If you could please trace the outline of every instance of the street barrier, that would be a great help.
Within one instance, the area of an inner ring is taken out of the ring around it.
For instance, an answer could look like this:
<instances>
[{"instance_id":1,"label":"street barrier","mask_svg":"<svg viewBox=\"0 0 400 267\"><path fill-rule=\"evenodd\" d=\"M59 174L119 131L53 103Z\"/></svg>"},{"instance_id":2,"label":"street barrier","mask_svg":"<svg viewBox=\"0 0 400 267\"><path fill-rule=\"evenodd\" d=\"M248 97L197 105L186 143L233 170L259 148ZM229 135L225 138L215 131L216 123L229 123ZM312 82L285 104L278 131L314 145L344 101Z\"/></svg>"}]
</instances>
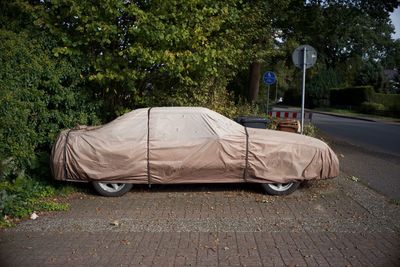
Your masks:
<instances>
[{"instance_id":1,"label":"street barrier","mask_svg":"<svg viewBox=\"0 0 400 267\"><path fill-rule=\"evenodd\" d=\"M271 111L273 112L268 112L268 115L274 118L278 118L295 119L301 119L301 112L283 111ZM305 112L305 119L309 119L311 123L312 119L312 112Z\"/></svg>"}]
</instances>

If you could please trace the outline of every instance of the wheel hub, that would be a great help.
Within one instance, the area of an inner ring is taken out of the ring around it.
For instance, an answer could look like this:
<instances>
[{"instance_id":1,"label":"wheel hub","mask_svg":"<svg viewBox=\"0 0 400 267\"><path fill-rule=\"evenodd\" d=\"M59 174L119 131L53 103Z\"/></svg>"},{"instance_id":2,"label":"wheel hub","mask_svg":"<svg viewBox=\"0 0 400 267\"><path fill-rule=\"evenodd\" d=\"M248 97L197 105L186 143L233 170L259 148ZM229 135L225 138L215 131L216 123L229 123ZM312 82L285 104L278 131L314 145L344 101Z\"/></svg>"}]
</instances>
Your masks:
<instances>
[{"instance_id":1,"label":"wheel hub","mask_svg":"<svg viewBox=\"0 0 400 267\"><path fill-rule=\"evenodd\" d=\"M104 190L108 192L113 193L120 191L126 185L122 183L99 183L99 186Z\"/></svg>"}]
</instances>

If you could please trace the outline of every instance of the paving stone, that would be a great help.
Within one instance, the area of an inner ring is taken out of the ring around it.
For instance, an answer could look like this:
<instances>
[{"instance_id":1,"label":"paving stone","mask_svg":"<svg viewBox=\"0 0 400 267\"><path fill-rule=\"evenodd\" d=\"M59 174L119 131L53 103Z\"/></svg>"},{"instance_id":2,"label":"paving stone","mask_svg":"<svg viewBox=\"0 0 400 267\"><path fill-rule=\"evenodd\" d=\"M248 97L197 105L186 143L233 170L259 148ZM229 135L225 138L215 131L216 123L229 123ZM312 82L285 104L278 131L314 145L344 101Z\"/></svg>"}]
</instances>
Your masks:
<instances>
[{"instance_id":1,"label":"paving stone","mask_svg":"<svg viewBox=\"0 0 400 267\"><path fill-rule=\"evenodd\" d=\"M398 224L400 217L400 207L392 204L383 197L367 188L344 177L311 183L289 196L275 197L263 195L257 185L200 185L155 186L151 190L140 186L120 198L105 198L88 194L75 196L71 201L71 209L66 212L40 214L39 219L23 221L16 228L0 230L0 266L214 266L400 266L400 228ZM118 224L111 224L117 220Z\"/></svg>"}]
</instances>

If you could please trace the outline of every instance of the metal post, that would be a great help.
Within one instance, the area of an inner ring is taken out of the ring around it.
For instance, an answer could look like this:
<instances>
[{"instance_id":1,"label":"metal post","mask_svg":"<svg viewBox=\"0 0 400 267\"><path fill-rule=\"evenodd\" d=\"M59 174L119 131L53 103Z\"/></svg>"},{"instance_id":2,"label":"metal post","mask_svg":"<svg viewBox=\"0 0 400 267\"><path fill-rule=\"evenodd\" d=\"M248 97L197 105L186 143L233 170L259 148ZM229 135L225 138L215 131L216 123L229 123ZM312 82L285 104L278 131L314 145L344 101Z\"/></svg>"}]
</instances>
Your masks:
<instances>
[{"instance_id":1,"label":"metal post","mask_svg":"<svg viewBox=\"0 0 400 267\"><path fill-rule=\"evenodd\" d=\"M303 134L304 126L304 115L305 97L305 89L306 71L306 54L307 52L306 47L304 47L303 52L303 69L302 86L302 98L301 115L301 134Z\"/></svg>"},{"instance_id":2,"label":"metal post","mask_svg":"<svg viewBox=\"0 0 400 267\"><path fill-rule=\"evenodd\" d=\"M268 115L269 109L268 111L269 107L269 97L270 85L268 85L267 94L267 110L266 111Z\"/></svg>"},{"instance_id":3,"label":"metal post","mask_svg":"<svg viewBox=\"0 0 400 267\"><path fill-rule=\"evenodd\" d=\"M278 83L278 79L276 79L276 85L275 83L276 92L275 99L275 103L277 103L277 97Z\"/></svg>"}]
</instances>

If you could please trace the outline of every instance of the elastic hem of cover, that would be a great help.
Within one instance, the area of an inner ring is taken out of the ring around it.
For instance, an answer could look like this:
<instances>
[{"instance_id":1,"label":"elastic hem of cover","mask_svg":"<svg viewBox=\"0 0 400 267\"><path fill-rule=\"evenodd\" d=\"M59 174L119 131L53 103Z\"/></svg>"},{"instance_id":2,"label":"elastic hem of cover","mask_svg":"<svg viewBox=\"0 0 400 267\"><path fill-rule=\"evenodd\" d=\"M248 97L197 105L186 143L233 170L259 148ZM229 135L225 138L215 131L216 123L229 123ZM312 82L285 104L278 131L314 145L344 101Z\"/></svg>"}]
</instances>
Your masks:
<instances>
[{"instance_id":1,"label":"elastic hem of cover","mask_svg":"<svg viewBox=\"0 0 400 267\"><path fill-rule=\"evenodd\" d=\"M243 178L247 183L248 173L248 158L249 142L249 137L247 129L247 127L243 127L245 128L246 140L246 147L245 162L245 166L243 174Z\"/></svg>"},{"instance_id":2,"label":"elastic hem of cover","mask_svg":"<svg viewBox=\"0 0 400 267\"><path fill-rule=\"evenodd\" d=\"M64 180L69 180L68 176L67 159L67 146L70 132L73 130L71 128L67 133L65 141L64 150Z\"/></svg>"},{"instance_id":3,"label":"elastic hem of cover","mask_svg":"<svg viewBox=\"0 0 400 267\"><path fill-rule=\"evenodd\" d=\"M151 106L148 110L148 114L147 131L147 172L148 184L150 188L151 186L151 182L150 165L150 160L149 156L150 156L149 152L150 148L149 145L150 145L149 141L150 133L150 112L152 108Z\"/></svg>"}]
</instances>

